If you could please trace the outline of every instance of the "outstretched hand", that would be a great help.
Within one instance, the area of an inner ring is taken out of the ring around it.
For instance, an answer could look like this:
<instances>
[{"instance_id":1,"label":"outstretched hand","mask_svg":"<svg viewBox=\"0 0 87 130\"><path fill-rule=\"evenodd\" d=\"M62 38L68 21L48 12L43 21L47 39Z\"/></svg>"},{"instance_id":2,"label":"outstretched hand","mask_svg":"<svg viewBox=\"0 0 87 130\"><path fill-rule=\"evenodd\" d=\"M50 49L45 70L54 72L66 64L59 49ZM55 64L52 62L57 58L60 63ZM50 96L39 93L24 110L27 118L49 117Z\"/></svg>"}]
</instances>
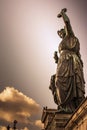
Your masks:
<instances>
[{"instance_id":1,"label":"outstretched hand","mask_svg":"<svg viewBox=\"0 0 87 130\"><path fill-rule=\"evenodd\" d=\"M68 11L67 10L66 8L63 8L59 14L57 16L58 18L62 17L62 14Z\"/></svg>"},{"instance_id":2,"label":"outstretched hand","mask_svg":"<svg viewBox=\"0 0 87 130\"><path fill-rule=\"evenodd\" d=\"M67 8L64 8L60 11L63 12L67 12Z\"/></svg>"}]
</instances>

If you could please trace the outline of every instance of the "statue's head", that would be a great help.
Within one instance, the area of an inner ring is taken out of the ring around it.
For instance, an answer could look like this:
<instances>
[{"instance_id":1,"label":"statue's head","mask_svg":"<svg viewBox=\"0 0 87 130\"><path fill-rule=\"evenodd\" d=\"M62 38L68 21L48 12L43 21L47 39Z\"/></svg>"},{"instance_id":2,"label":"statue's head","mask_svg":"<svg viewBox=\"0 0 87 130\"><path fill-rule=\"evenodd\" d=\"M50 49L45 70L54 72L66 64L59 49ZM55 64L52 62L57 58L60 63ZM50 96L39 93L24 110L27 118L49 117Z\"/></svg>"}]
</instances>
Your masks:
<instances>
[{"instance_id":1,"label":"statue's head","mask_svg":"<svg viewBox=\"0 0 87 130\"><path fill-rule=\"evenodd\" d=\"M57 32L61 39L62 37L62 39L66 36L66 32L65 29L60 29L62 30L58 30Z\"/></svg>"}]
</instances>

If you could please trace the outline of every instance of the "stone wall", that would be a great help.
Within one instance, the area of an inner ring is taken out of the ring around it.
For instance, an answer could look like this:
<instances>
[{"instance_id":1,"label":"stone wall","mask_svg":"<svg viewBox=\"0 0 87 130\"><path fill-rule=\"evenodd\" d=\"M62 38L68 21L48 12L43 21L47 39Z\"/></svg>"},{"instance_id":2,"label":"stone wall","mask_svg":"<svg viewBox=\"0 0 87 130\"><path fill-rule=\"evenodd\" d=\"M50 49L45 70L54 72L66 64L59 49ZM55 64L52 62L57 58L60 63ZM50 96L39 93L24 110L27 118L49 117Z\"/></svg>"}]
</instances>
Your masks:
<instances>
[{"instance_id":1,"label":"stone wall","mask_svg":"<svg viewBox=\"0 0 87 130\"><path fill-rule=\"evenodd\" d=\"M66 125L65 130L87 130L87 98L85 98L85 99L73 114L69 120Z\"/></svg>"}]
</instances>

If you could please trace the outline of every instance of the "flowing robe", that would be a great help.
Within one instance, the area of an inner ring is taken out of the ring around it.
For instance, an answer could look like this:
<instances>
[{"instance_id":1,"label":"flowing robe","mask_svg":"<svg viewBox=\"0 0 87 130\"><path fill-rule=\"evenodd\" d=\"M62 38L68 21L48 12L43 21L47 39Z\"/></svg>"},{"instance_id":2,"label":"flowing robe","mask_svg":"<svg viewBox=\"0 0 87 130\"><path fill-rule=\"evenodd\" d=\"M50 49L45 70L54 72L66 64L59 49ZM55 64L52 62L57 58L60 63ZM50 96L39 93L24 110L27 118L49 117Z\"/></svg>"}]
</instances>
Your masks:
<instances>
[{"instance_id":1,"label":"flowing robe","mask_svg":"<svg viewBox=\"0 0 87 130\"><path fill-rule=\"evenodd\" d=\"M80 47L78 39L74 36L73 35L71 36L66 36L61 42L58 49L59 49L60 56L58 62L57 67L55 80L55 84L57 91L58 102L59 106L61 106L68 110L69 111L74 111L77 106L79 105L79 100L77 99L81 99L81 101L84 97L85 89L84 90L85 86L84 84L85 84L83 72L83 67L80 55L79 53Z\"/></svg>"}]
</instances>

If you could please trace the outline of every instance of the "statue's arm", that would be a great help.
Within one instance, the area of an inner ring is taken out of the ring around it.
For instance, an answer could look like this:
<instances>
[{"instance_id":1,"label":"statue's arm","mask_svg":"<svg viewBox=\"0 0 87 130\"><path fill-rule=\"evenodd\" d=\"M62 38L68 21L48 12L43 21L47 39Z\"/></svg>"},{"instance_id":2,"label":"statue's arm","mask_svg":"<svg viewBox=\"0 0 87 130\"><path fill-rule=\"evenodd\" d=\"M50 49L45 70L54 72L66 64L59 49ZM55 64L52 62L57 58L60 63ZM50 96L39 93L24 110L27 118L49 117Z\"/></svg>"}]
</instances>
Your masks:
<instances>
[{"instance_id":1,"label":"statue's arm","mask_svg":"<svg viewBox=\"0 0 87 130\"><path fill-rule=\"evenodd\" d=\"M57 51L54 52L54 57L55 63L58 63L58 58Z\"/></svg>"},{"instance_id":2,"label":"statue's arm","mask_svg":"<svg viewBox=\"0 0 87 130\"><path fill-rule=\"evenodd\" d=\"M62 17L65 24L65 30L67 35L71 35L69 34L74 35L73 31L72 30L72 29L69 18L66 14L67 9L65 8L61 10L60 14L58 14L59 19L61 17Z\"/></svg>"}]
</instances>

